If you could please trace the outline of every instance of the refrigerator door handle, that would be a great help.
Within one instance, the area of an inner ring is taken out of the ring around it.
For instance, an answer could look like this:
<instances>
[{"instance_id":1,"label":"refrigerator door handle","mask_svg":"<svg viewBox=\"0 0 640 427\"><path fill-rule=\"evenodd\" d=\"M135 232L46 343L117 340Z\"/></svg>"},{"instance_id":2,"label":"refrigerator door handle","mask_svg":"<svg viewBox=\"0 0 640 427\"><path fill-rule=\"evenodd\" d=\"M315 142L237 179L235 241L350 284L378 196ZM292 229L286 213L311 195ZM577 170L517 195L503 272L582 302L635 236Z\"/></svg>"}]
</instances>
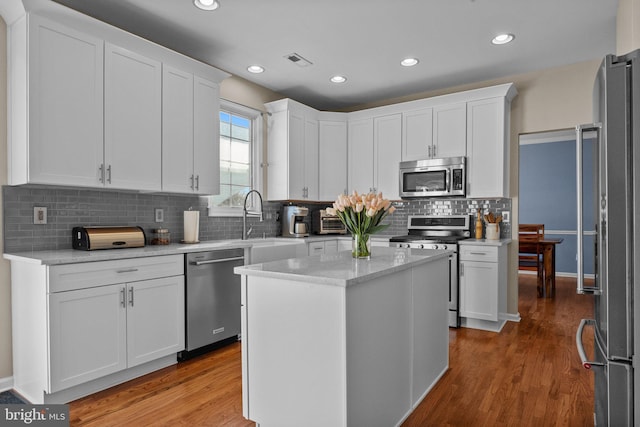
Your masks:
<instances>
[{"instance_id":1,"label":"refrigerator door handle","mask_svg":"<svg viewBox=\"0 0 640 427\"><path fill-rule=\"evenodd\" d=\"M595 131L597 135L597 146L600 147L602 134L601 129L602 125L599 123L580 125L576 127L576 184L577 206L577 253L576 257L577 265L577 294L591 294L600 295L601 291L599 284L599 280L595 279L595 286L585 286L584 281L584 271L583 258L584 254L583 247L583 235L584 231L583 222L583 169L582 165L583 159L583 141L585 132L591 132Z\"/></svg>"},{"instance_id":2,"label":"refrigerator door handle","mask_svg":"<svg viewBox=\"0 0 640 427\"><path fill-rule=\"evenodd\" d=\"M584 347L582 337L584 329L586 325L590 325L595 326L595 320L591 319L582 319L578 328L576 335L576 345L578 353L582 363L582 366L586 369L591 369L592 366L604 366L604 364L599 362L591 361L588 360Z\"/></svg>"}]
</instances>

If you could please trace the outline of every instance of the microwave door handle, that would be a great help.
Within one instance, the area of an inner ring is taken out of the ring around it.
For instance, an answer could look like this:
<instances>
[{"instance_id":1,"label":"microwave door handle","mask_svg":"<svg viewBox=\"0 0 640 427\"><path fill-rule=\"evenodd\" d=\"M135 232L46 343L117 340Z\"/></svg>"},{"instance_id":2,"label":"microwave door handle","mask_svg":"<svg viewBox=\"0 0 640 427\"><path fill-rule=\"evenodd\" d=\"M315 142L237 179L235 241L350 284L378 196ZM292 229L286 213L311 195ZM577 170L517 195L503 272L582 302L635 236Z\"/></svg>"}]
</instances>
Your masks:
<instances>
[{"instance_id":1,"label":"microwave door handle","mask_svg":"<svg viewBox=\"0 0 640 427\"><path fill-rule=\"evenodd\" d=\"M447 169L446 172L445 183L446 191L449 195L451 192L451 169Z\"/></svg>"}]
</instances>

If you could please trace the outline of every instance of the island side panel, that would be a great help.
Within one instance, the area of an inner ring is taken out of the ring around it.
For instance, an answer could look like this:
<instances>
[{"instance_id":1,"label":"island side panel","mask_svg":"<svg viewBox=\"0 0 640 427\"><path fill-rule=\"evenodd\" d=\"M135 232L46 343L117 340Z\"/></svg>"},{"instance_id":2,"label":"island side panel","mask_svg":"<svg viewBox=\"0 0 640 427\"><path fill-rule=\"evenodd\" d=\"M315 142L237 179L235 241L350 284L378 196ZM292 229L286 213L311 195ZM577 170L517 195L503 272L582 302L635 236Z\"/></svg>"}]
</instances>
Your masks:
<instances>
[{"instance_id":1,"label":"island side panel","mask_svg":"<svg viewBox=\"0 0 640 427\"><path fill-rule=\"evenodd\" d=\"M448 322L449 272L448 259L441 259L433 262L415 267L412 271L413 289L413 343L412 408L416 407L446 371L449 365L449 331Z\"/></svg>"},{"instance_id":2,"label":"island side panel","mask_svg":"<svg viewBox=\"0 0 640 427\"><path fill-rule=\"evenodd\" d=\"M412 296L412 270L408 269L348 287L346 297L347 337L347 378L348 426L395 426L411 408Z\"/></svg>"},{"instance_id":3,"label":"island side panel","mask_svg":"<svg viewBox=\"0 0 640 427\"><path fill-rule=\"evenodd\" d=\"M246 327L243 337L243 346L246 351L246 380L248 401L245 416L264 427L331 426L346 426L345 331L344 324L345 288L341 287L254 276L245 276L246 285L244 303Z\"/></svg>"}]
</instances>

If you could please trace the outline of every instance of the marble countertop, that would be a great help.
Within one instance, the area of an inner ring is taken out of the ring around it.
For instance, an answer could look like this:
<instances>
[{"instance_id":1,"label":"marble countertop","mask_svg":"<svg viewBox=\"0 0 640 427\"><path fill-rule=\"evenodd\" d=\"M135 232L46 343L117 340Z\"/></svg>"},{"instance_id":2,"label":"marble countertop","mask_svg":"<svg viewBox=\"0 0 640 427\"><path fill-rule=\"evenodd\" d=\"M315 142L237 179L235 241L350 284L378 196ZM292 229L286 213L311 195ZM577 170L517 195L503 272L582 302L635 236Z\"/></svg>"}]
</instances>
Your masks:
<instances>
[{"instance_id":1,"label":"marble countertop","mask_svg":"<svg viewBox=\"0 0 640 427\"><path fill-rule=\"evenodd\" d=\"M149 245L139 248L108 249L91 251L68 249L16 252L12 253L4 253L3 257L8 260L44 265L55 265L114 260L154 256L171 255L220 249L243 248L249 248L257 245L282 244L305 244L310 242L343 239L351 239L351 235L337 235L314 235L304 238L275 237L263 239L259 238L244 240L239 239L225 240L213 240L192 244L173 243L169 245ZM390 236L381 235L372 237L373 240L388 241Z\"/></svg>"},{"instance_id":2,"label":"marble countertop","mask_svg":"<svg viewBox=\"0 0 640 427\"><path fill-rule=\"evenodd\" d=\"M237 274L302 281L312 283L345 287L410 268L442 258L448 257L450 251L423 249L417 249L374 247L370 260L359 260L353 259L350 251L344 251L336 253L268 262L260 264L236 267L233 271Z\"/></svg>"}]
</instances>

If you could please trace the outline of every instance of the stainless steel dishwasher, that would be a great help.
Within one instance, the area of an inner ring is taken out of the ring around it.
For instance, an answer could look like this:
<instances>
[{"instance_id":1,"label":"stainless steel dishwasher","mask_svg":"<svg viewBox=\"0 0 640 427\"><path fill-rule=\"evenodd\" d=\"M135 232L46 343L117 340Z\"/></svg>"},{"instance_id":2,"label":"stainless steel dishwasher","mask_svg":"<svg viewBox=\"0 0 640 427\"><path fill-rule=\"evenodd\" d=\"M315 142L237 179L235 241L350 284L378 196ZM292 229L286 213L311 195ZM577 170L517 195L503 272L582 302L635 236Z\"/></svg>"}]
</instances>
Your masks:
<instances>
[{"instance_id":1,"label":"stainless steel dishwasher","mask_svg":"<svg viewBox=\"0 0 640 427\"><path fill-rule=\"evenodd\" d=\"M185 255L185 266L186 276L185 287L186 321L185 350L179 354L179 359L184 360L211 350L227 343L237 340L240 333L241 311L241 297L240 276L234 274L233 268L244 264L244 249L227 249L189 253Z\"/></svg>"}]
</instances>

